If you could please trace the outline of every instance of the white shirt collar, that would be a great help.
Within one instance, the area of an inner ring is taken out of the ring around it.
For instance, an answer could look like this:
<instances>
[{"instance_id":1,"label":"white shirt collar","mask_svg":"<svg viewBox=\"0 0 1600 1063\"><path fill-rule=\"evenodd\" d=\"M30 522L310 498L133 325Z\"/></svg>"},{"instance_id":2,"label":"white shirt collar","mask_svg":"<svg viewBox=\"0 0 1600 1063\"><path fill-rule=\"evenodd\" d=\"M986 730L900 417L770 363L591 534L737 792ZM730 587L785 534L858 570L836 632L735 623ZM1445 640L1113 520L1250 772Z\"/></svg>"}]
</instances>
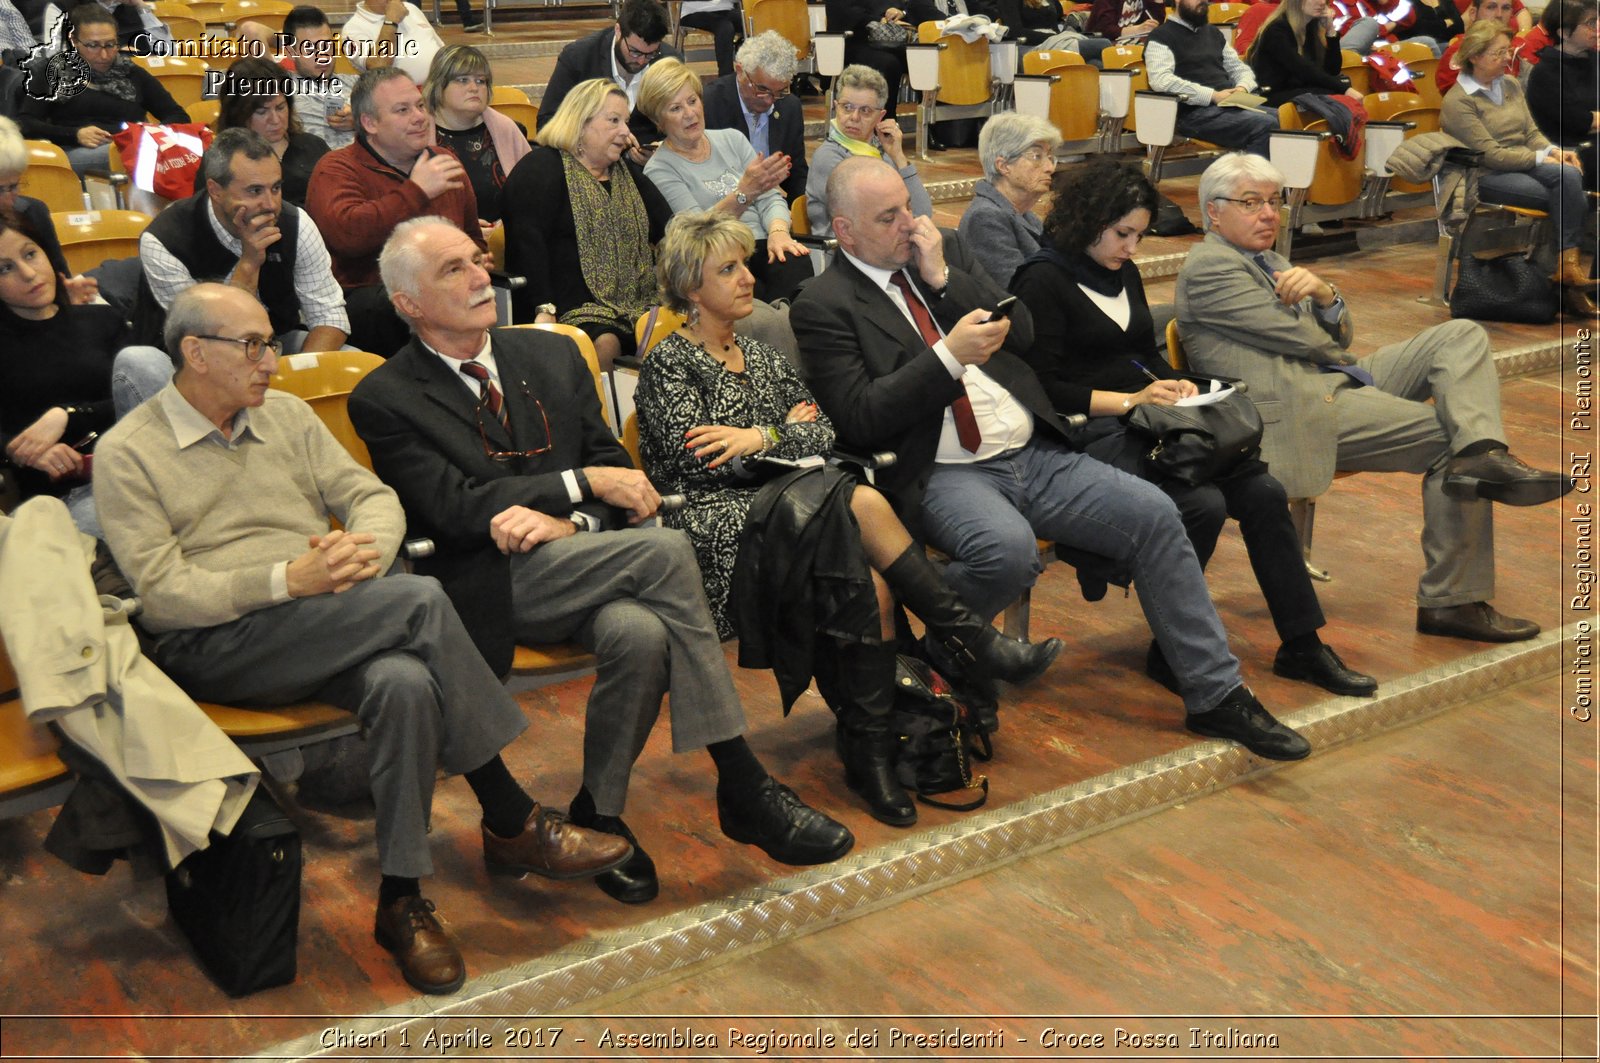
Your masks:
<instances>
[{"instance_id":1,"label":"white shirt collar","mask_svg":"<svg viewBox=\"0 0 1600 1063\"><path fill-rule=\"evenodd\" d=\"M1502 83L1503 77L1494 79L1490 84L1486 85L1478 81L1469 73L1464 70L1458 74L1458 83L1466 94L1481 94L1487 97L1497 104L1502 103L1503 88Z\"/></svg>"},{"instance_id":2,"label":"white shirt collar","mask_svg":"<svg viewBox=\"0 0 1600 1063\"><path fill-rule=\"evenodd\" d=\"M462 383L471 393L475 400L481 396L479 383L461 372L461 366L465 364L465 360L443 354L419 339L418 341L426 349L444 362L448 372ZM490 378L503 393L504 389L501 384L496 361L492 352L492 344L489 332L486 330L481 348L472 360L481 363L488 369Z\"/></svg>"},{"instance_id":3,"label":"white shirt collar","mask_svg":"<svg viewBox=\"0 0 1600 1063\"><path fill-rule=\"evenodd\" d=\"M180 451L213 436L225 446L232 446L241 442L247 434L259 441L265 442L250 421L248 408L240 409L233 418L231 439L224 436L214 423L189 403L174 383L170 383L159 393L158 398L173 430L175 441Z\"/></svg>"},{"instance_id":4,"label":"white shirt collar","mask_svg":"<svg viewBox=\"0 0 1600 1063\"><path fill-rule=\"evenodd\" d=\"M887 292L890 285L892 276L900 270L888 270L873 266L868 264L841 248L840 253L881 289Z\"/></svg>"}]
</instances>

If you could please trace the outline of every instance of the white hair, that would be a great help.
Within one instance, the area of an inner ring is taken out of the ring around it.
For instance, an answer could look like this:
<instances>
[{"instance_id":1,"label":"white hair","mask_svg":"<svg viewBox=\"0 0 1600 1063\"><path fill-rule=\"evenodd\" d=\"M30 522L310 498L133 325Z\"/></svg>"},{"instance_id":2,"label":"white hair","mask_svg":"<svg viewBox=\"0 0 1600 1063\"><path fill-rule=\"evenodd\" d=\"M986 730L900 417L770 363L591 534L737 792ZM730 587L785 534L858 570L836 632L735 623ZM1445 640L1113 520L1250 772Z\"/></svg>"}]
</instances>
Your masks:
<instances>
[{"instance_id":1,"label":"white hair","mask_svg":"<svg viewBox=\"0 0 1600 1063\"><path fill-rule=\"evenodd\" d=\"M1281 190L1285 180L1283 173L1265 157L1241 152L1231 152L1220 157L1205 170L1199 183L1198 198L1203 227L1208 231L1211 227L1208 204L1216 200L1233 197L1241 185L1247 183L1270 183Z\"/></svg>"},{"instance_id":2,"label":"white hair","mask_svg":"<svg viewBox=\"0 0 1600 1063\"><path fill-rule=\"evenodd\" d=\"M1039 116L1009 111L994 115L984 124L979 136L978 149L985 176L992 183L998 179L997 159L1003 159L1013 164L1038 143L1043 143L1051 153L1062 143L1062 137L1058 129L1046 119Z\"/></svg>"},{"instance_id":3,"label":"white hair","mask_svg":"<svg viewBox=\"0 0 1600 1063\"><path fill-rule=\"evenodd\" d=\"M787 83L793 79L798 69L798 57L794 45L775 30L768 30L746 39L736 53L735 59L747 73L762 72L774 79Z\"/></svg>"}]
</instances>

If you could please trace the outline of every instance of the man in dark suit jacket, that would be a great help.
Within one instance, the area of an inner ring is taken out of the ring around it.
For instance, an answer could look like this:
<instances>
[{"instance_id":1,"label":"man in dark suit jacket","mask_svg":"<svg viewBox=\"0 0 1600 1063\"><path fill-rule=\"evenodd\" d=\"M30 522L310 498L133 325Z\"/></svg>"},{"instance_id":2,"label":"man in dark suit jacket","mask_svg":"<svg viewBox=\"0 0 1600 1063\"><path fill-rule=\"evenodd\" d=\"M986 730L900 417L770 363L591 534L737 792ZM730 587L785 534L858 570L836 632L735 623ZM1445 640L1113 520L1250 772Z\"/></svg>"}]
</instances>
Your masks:
<instances>
[{"instance_id":1,"label":"man in dark suit jacket","mask_svg":"<svg viewBox=\"0 0 1600 1063\"><path fill-rule=\"evenodd\" d=\"M381 252L380 269L397 311L414 328L414 340L358 385L349 401L352 421L370 449L375 470L399 494L411 531L434 538L438 554L418 569L440 579L492 667L503 674L510 665L512 641L543 643L575 640L599 658L585 729L583 785L569 813L574 822L633 840L622 819L629 774L670 690L674 751L708 748L719 772L717 799L722 830L733 839L758 845L780 863L808 864L832 861L854 844L850 831L809 807L766 773L742 737L746 724L709 611L692 547L681 532L659 528L616 530L652 517L662 501L603 421L591 374L572 341L540 331L492 332L496 310L481 252L464 233L440 217L402 223ZM609 895L630 904L651 900L658 890L654 865L635 842L635 857L597 880Z\"/></svg>"},{"instance_id":2,"label":"man in dark suit jacket","mask_svg":"<svg viewBox=\"0 0 1600 1063\"><path fill-rule=\"evenodd\" d=\"M1074 451L1034 372L1006 345L1028 348L1033 330L1026 309L1016 304L1010 321L993 321L989 314L1005 294L925 217L912 217L905 182L875 159L851 158L831 173L826 192L841 253L795 300L790 313L809 387L836 426L841 447L896 451L900 458L877 481L909 529L951 557L945 578L979 616L992 617L1038 576L1036 536L1107 559L1138 585L1141 606L1185 700L1187 728L1197 733L1237 740L1262 757L1290 760L1308 755L1309 743L1270 716L1244 684L1175 506L1160 489Z\"/></svg>"},{"instance_id":3,"label":"man in dark suit jacket","mask_svg":"<svg viewBox=\"0 0 1600 1063\"><path fill-rule=\"evenodd\" d=\"M734 74L705 82L703 94L704 114L707 129L736 129L750 139L759 153L781 152L789 156L792 168L781 187L788 202L804 194L808 172L805 150L803 104L788 90L798 66L794 46L775 31L768 30L745 41L735 56ZM758 131L752 132L751 121L758 123Z\"/></svg>"},{"instance_id":4,"label":"man in dark suit jacket","mask_svg":"<svg viewBox=\"0 0 1600 1063\"><path fill-rule=\"evenodd\" d=\"M597 78L615 81L628 95L634 106L629 123L630 129L641 145L660 140L662 135L655 125L637 109L638 88L646 66L662 58L679 56L663 42L670 28L665 8L656 0L624 0L614 25L572 42L563 49L541 100L537 121L541 127L548 123L573 87L584 81Z\"/></svg>"}]
</instances>

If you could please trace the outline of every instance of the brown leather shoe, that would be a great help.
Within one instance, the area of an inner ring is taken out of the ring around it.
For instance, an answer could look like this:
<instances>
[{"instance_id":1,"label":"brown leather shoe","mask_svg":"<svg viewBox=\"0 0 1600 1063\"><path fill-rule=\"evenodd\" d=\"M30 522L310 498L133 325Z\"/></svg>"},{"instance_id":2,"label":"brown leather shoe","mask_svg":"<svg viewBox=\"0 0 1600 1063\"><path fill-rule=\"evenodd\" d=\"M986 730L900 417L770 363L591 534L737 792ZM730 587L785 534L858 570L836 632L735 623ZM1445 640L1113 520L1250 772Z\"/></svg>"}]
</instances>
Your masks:
<instances>
[{"instance_id":1,"label":"brown leather shoe","mask_svg":"<svg viewBox=\"0 0 1600 1063\"><path fill-rule=\"evenodd\" d=\"M387 906L380 905L377 910L374 936L378 943L395 955L407 983L422 992L430 994L448 994L460 989L465 979L464 962L455 946L434 915L435 907L432 901L413 895L399 898Z\"/></svg>"},{"instance_id":2,"label":"brown leather shoe","mask_svg":"<svg viewBox=\"0 0 1600 1063\"><path fill-rule=\"evenodd\" d=\"M1422 634L1446 636L1485 642L1506 643L1531 639L1541 633L1539 625L1529 620L1509 617L1500 614L1488 602L1473 602L1454 607L1429 608L1419 607L1417 617L1417 630Z\"/></svg>"},{"instance_id":3,"label":"brown leather shoe","mask_svg":"<svg viewBox=\"0 0 1600 1063\"><path fill-rule=\"evenodd\" d=\"M576 826L562 814L535 804L521 833L510 839L500 838L483 826L482 831L485 861L490 873L514 875L530 872L549 878L561 880L589 877L620 867L632 854L633 848L627 839Z\"/></svg>"},{"instance_id":4,"label":"brown leather shoe","mask_svg":"<svg viewBox=\"0 0 1600 1063\"><path fill-rule=\"evenodd\" d=\"M1600 319L1600 308L1586 290L1572 286L1564 286L1562 290L1563 308L1569 318L1586 319Z\"/></svg>"}]
</instances>

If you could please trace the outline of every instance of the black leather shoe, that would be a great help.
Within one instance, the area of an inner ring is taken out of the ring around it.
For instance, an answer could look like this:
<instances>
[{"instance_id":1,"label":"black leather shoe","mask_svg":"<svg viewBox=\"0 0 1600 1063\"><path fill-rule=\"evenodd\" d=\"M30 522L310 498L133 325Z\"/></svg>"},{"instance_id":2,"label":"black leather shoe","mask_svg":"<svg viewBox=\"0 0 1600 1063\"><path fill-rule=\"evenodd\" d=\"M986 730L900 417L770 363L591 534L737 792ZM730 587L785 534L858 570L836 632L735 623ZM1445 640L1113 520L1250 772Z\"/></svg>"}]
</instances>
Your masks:
<instances>
[{"instance_id":1,"label":"black leather shoe","mask_svg":"<svg viewBox=\"0 0 1600 1063\"><path fill-rule=\"evenodd\" d=\"M985 637L981 646L976 649L977 664L989 677L1020 685L1028 683L1042 676L1059 655L1065 645L1061 639L1053 637L1037 643L1014 639L995 632L992 639Z\"/></svg>"},{"instance_id":2,"label":"black leather shoe","mask_svg":"<svg viewBox=\"0 0 1600 1063\"><path fill-rule=\"evenodd\" d=\"M1176 676L1163 654L1158 643L1152 640L1148 650L1145 669L1148 677L1157 682L1174 694L1182 698L1182 693Z\"/></svg>"},{"instance_id":3,"label":"black leather shoe","mask_svg":"<svg viewBox=\"0 0 1600 1063\"><path fill-rule=\"evenodd\" d=\"M1275 674L1282 677L1312 683L1334 694L1353 696L1372 696L1378 689L1376 678L1349 669L1335 651L1325 644L1319 644L1315 650L1307 652L1293 652L1280 645L1272 668Z\"/></svg>"},{"instance_id":4,"label":"black leather shoe","mask_svg":"<svg viewBox=\"0 0 1600 1063\"><path fill-rule=\"evenodd\" d=\"M1445 470L1444 492L1452 497L1473 499L1480 498L1516 506L1532 506L1552 501L1569 492L1576 484L1571 478L1555 472L1533 469L1502 448L1467 457L1454 457Z\"/></svg>"},{"instance_id":5,"label":"black leather shoe","mask_svg":"<svg viewBox=\"0 0 1600 1063\"><path fill-rule=\"evenodd\" d=\"M748 796L735 805L719 785L717 793L717 806L721 831L732 840L757 846L778 862L797 867L830 862L844 856L853 846L855 838L847 828L802 802L792 790L769 776Z\"/></svg>"},{"instance_id":6,"label":"black leather shoe","mask_svg":"<svg viewBox=\"0 0 1600 1063\"><path fill-rule=\"evenodd\" d=\"M911 826L917 821L917 811L912 799L900 783L895 770L895 737L886 731L861 733L841 726L836 731L837 752L844 767L847 786L867 803L870 814L876 819L892 826Z\"/></svg>"},{"instance_id":7,"label":"black leather shoe","mask_svg":"<svg viewBox=\"0 0 1600 1063\"><path fill-rule=\"evenodd\" d=\"M602 816L596 813L592 797L584 787L574 799L569 810L569 819L578 826L623 838L633 846L633 853L621 866L597 875L594 880L597 886L610 897L624 904L643 904L655 899L660 891L655 865L621 817Z\"/></svg>"},{"instance_id":8,"label":"black leather shoe","mask_svg":"<svg viewBox=\"0 0 1600 1063\"><path fill-rule=\"evenodd\" d=\"M1453 607L1431 608L1419 607L1417 615L1417 631L1422 634L1446 636L1470 640L1495 643L1507 643L1532 639L1540 633L1540 626L1530 620L1508 617L1500 614L1488 602L1475 602Z\"/></svg>"},{"instance_id":9,"label":"black leather shoe","mask_svg":"<svg viewBox=\"0 0 1600 1063\"><path fill-rule=\"evenodd\" d=\"M1192 732L1205 736L1236 741L1256 755L1269 759L1287 761L1304 759L1312 751L1309 742L1295 731L1279 722L1265 709L1248 689L1241 685L1232 692L1216 707L1206 712L1186 714L1185 727Z\"/></svg>"}]
</instances>

